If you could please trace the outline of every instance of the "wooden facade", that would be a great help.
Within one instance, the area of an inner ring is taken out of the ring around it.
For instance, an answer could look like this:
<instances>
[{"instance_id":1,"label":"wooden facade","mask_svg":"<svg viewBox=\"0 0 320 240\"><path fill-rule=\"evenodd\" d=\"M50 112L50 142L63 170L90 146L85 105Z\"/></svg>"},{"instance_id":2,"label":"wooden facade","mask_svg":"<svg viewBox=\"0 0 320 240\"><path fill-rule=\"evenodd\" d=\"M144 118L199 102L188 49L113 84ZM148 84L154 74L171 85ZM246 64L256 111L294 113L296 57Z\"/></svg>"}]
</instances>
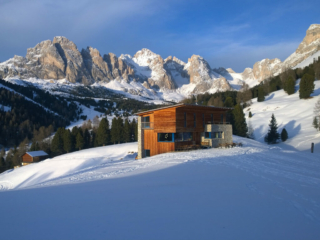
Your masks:
<instances>
[{"instance_id":1,"label":"wooden facade","mask_svg":"<svg viewBox=\"0 0 320 240\"><path fill-rule=\"evenodd\" d=\"M40 151L43 153L39 153L39 151L34 151L36 152L27 152L21 156L22 164L23 165L27 165L31 163L38 162L46 159L47 157L48 159L48 154L44 153L46 152ZM37 154L32 154L35 153Z\"/></svg>"},{"instance_id":2,"label":"wooden facade","mask_svg":"<svg viewBox=\"0 0 320 240\"><path fill-rule=\"evenodd\" d=\"M140 117L141 127L139 130L143 139L143 145L141 149L148 150L151 156L167 152L171 152L184 145L201 145L201 135L205 130L205 125L210 123L226 124L226 114L231 108L221 108L204 106L181 104L172 106L138 113L136 114ZM190 141L186 141L176 142L178 141L163 142L159 141L159 133L192 133L192 139L187 139ZM147 118L150 123L149 124L145 122Z\"/></svg>"}]
</instances>

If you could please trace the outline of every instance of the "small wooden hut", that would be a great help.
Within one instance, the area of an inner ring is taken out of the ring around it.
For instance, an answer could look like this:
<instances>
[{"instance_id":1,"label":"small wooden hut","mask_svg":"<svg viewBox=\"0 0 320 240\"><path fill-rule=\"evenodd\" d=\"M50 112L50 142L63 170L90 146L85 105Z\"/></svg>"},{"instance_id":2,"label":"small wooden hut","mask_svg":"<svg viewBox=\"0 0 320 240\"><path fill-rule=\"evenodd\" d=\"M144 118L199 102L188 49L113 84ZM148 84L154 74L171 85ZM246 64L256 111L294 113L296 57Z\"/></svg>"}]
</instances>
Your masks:
<instances>
[{"instance_id":1,"label":"small wooden hut","mask_svg":"<svg viewBox=\"0 0 320 240\"><path fill-rule=\"evenodd\" d=\"M42 151L30 151L32 152L27 152L21 156L22 160L22 166L27 165L32 163L41 161L46 159L47 157L48 159L48 154L46 152Z\"/></svg>"}]
</instances>

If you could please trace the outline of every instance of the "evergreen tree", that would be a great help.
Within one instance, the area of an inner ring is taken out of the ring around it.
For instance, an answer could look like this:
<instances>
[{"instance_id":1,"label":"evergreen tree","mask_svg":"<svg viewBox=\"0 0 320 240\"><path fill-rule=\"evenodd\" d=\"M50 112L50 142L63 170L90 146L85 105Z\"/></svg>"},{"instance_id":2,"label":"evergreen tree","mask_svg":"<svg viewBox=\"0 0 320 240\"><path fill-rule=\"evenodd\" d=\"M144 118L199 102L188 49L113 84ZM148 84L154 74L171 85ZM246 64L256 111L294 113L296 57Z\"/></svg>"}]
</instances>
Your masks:
<instances>
[{"instance_id":1,"label":"evergreen tree","mask_svg":"<svg viewBox=\"0 0 320 240\"><path fill-rule=\"evenodd\" d=\"M107 119L108 118L103 118L100 122L99 126L97 130L97 142L99 146L104 146L108 144L110 140L110 136L109 123Z\"/></svg>"},{"instance_id":2,"label":"evergreen tree","mask_svg":"<svg viewBox=\"0 0 320 240\"><path fill-rule=\"evenodd\" d=\"M260 102L264 101L265 100L264 91L263 87L261 85L258 89L258 97L257 101Z\"/></svg>"},{"instance_id":3,"label":"evergreen tree","mask_svg":"<svg viewBox=\"0 0 320 240\"><path fill-rule=\"evenodd\" d=\"M131 130L130 134L131 138L131 141L137 141L138 133L138 129L137 125L136 120L134 117L131 123Z\"/></svg>"},{"instance_id":4,"label":"evergreen tree","mask_svg":"<svg viewBox=\"0 0 320 240\"><path fill-rule=\"evenodd\" d=\"M72 151L74 147L71 134L70 130L68 129L69 130L65 130L63 136L63 145L64 151L68 153Z\"/></svg>"},{"instance_id":5,"label":"evergreen tree","mask_svg":"<svg viewBox=\"0 0 320 240\"><path fill-rule=\"evenodd\" d=\"M0 153L0 172L4 171L6 168L6 166L4 158L5 154L5 150L3 148Z\"/></svg>"},{"instance_id":6,"label":"evergreen tree","mask_svg":"<svg viewBox=\"0 0 320 240\"><path fill-rule=\"evenodd\" d=\"M243 114L243 110L240 104L237 104L234 108L232 112L233 133L236 135L244 137L248 136L247 135L247 131L248 131L246 122L244 112Z\"/></svg>"},{"instance_id":7,"label":"evergreen tree","mask_svg":"<svg viewBox=\"0 0 320 240\"><path fill-rule=\"evenodd\" d=\"M90 146L91 137L88 129L85 129L83 139L84 137L84 148L89 148Z\"/></svg>"},{"instance_id":8,"label":"evergreen tree","mask_svg":"<svg viewBox=\"0 0 320 240\"><path fill-rule=\"evenodd\" d=\"M269 126L269 130L267 135L265 136L265 140L268 144L272 143L273 144L277 142L280 137L278 132L277 131L278 128L276 119L274 115L275 114L272 114Z\"/></svg>"},{"instance_id":9,"label":"evergreen tree","mask_svg":"<svg viewBox=\"0 0 320 240\"><path fill-rule=\"evenodd\" d=\"M118 141L118 134L119 134L117 130L117 122L116 118L114 118L112 119L111 134L111 140L115 145L116 141Z\"/></svg>"},{"instance_id":10,"label":"evergreen tree","mask_svg":"<svg viewBox=\"0 0 320 240\"><path fill-rule=\"evenodd\" d=\"M123 122L123 121L121 117L117 117L119 118L113 118L112 122L111 133L111 141L114 142L114 145L117 141L119 144L121 140L122 142Z\"/></svg>"},{"instance_id":11,"label":"evergreen tree","mask_svg":"<svg viewBox=\"0 0 320 240\"><path fill-rule=\"evenodd\" d=\"M79 131L76 137L76 148L80 150L84 147L85 143L84 139L80 132Z\"/></svg>"},{"instance_id":12,"label":"evergreen tree","mask_svg":"<svg viewBox=\"0 0 320 240\"><path fill-rule=\"evenodd\" d=\"M117 122L118 120L118 124L119 138L118 143L123 142L124 142L123 136L123 132L124 126L123 119L120 117L118 117Z\"/></svg>"},{"instance_id":13,"label":"evergreen tree","mask_svg":"<svg viewBox=\"0 0 320 240\"><path fill-rule=\"evenodd\" d=\"M285 83L286 88L285 90L287 93L289 95L293 94L295 91L295 81L292 76L289 76Z\"/></svg>"},{"instance_id":14,"label":"evergreen tree","mask_svg":"<svg viewBox=\"0 0 320 240\"><path fill-rule=\"evenodd\" d=\"M319 128L319 122L317 117L314 117L313 122L313 126L318 132Z\"/></svg>"},{"instance_id":15,"label":"evergreen tree","mask_svg":"<svg viewBox=\"0 0 320 240\"><path fill-rule=\"evenodd\" d=\"M314 87L315 87L314 82L314 77L311 75L307 73L302 76L300 83L299 95L300 99L306 99L310 97L311 93L313 93Z\"/></svg>"},{"instance_id":16,"label":"evergreen tree","mask_svg":"<svg viewBox=\"0 0 320 240\"><path fill-rule=\"evenodd\" d=\"M284 143L288 138L288 134L285 128L283 128L281 132L281 139Z\"/></svg>"},{"instance_id":17,"label":"evergreen tree","mask_svg":"<svg viewBox=\"0 0 320 240\"><path fill-rule=\"evenodd\" d=\"M64 128L58 128L52 140L51 144L51 148L52 152L56 155L62 154L64 149L63 150L64 143L63 145L63 140Z\"/></svg>"},{"instance_id":18,"label":"evergreen tree","mask_svg":"<svg viewBox=\"0 0 320 240\"><path fill-rule=\"evenodd\" d=\"M227 97L224 103L224 107L227 107L232 108L234 106L233 99L231 97Z\"/></svg>"},{"instance_id":19,"label":"evergreen tree","mask_svg":"<svg viewBox=\"0 0 320 240\"><path fill-rule=\"evenodd\" d=\"M249 113L249 118L253 117L252 116L251 110Z\"/></svg>"},{"instance_id":20,"label":"evergreen tree","mask_svg":"<svg viewBox=\"0 0 320 240\"><path fill-rule=\"evenodd\" d=\"M130 134L131 132L130 124L128 118L126 118L125 121L123 129L123 141L127 143L128 142L130 142L131 138Z\"/></svg>"}]
</instances>

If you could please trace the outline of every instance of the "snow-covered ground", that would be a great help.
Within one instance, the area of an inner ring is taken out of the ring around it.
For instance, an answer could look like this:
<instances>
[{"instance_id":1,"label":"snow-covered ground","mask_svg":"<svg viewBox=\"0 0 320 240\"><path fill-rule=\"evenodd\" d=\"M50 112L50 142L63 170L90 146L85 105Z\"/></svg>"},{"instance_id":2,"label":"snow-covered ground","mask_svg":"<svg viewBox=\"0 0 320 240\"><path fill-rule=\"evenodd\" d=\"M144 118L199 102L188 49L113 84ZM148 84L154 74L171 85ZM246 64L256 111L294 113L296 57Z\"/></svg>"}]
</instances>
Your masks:
<instances>
[{"instance_id":1,"label":"snow-covered ground","mask_svg":"<svg viewBox=\"0 0 320 240\"><path fill-rule=\"evenodd\" d=\"M312 98L304 100L299 98L299 81L297 81L295 94L289 95L282 90L273 92L268 95L263 102L257 102L257 99L253 99L253 103L251 106L244 109L246 117L247 124L251 123L254 129L254 133L255 139L261 142L264 142L264 136L267 134L272 113L275 115L278 125L278 132L281 133L282 129L286 127L289 137L285 143L281 143L280 146L284 145L284 146L303 151L310 151L311 143L315 143L315 147L320 153L320 133L313 128L312 123L314 116L314 112L313 112L315 104L320 97L320 81L315 81L315 89ZM248 118L249 112L250 110L253 116L252 118Z\"/></svg>"},{"instance_id":2,"label":"snow-covered ground","mask_svg":"<svg viewBox=\"0 0 320 240\"><path fill-rule=\"evenodd\" d=\"M252 140L234 137L234 141L244 143L242 148L201 150L195 151L163 154L135 161L137 143L115 145L84 150L64 155L0 174L0 184L3 190L10 189L14 190L0 192L1 206L1 238L6 239L319 239L320 233L320 170L319 151L313 154L301 152L275 145L269 146Z\"/></svg>"}]
</instances>

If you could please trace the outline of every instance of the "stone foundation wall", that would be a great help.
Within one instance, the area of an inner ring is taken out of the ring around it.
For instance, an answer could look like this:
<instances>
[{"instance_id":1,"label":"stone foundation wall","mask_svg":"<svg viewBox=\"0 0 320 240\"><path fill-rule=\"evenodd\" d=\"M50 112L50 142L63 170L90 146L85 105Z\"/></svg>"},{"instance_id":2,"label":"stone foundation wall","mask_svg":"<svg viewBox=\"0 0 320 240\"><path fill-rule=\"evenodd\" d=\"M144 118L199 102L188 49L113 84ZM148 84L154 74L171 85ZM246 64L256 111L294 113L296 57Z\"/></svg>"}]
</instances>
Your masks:
<instances>
[{"instance_id":1,"label":"stone foundation wall","mask_svg":"<svg viewBox=\"0 0 320 240\"><path fill-rule=\"evenodd\" d=\"M232 125L228 124L207 124L205 127L205 132L223 132L222 138L218 139L213 138L209 139L205 138L205 133L201 133L201 142L209 142L209 145L213 147L218 147L220 143L221 144L230 143L230 144L233 143L232 134Z\"/></svg>"},{"instance_id":2,"label":"stone foundation wall","mask_svg":"<svg viewBox=\"0 0 320 240\"><path fill-rule=\"evenodd\" d=\"M142 128L142 118L140 115L138 118L138 154L137 159L140 159L145 157L144 144L144 130Z\"/></svg>"}]
</instances>

